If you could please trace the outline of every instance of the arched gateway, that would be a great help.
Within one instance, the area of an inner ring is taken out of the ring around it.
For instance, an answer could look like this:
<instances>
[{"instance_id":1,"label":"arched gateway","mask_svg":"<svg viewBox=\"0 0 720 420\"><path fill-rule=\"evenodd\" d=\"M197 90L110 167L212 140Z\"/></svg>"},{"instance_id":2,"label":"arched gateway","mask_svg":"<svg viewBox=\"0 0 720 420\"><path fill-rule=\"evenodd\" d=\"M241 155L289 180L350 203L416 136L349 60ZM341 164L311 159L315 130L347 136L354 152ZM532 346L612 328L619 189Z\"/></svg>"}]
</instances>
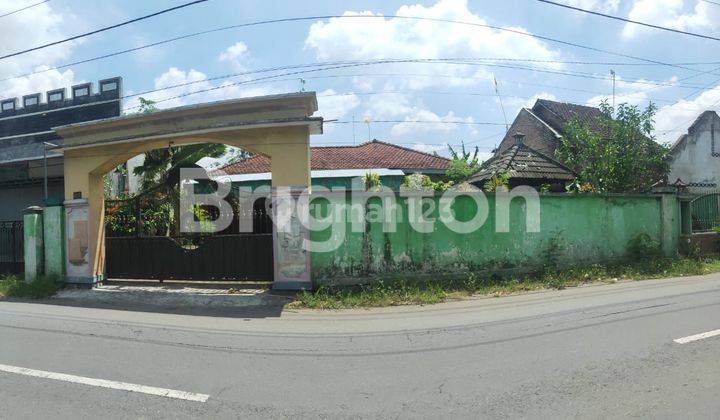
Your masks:
<instances>
[{"instance_id":1,"label":"arched gateway","mask_svg":"<svg viewBox=\"0 0 720 420\"><path fill-rule=\"evenodd\" d=\"M295 191L307 188L310 184L310 158L309 135L322 133L322 118L311 116L317 109L316 93L311 92L248 98L181 107L148 114L126 116L54 128L64 141L66 268L68 282L92 284L102 280L105 274L104 201L103 175L118 165L135 156L151 150L176 145L199 143L221 143L271 157L272 181L273 191L290 189ZM286 237L279 248L278 232L274 234L275 288L293 289L310 287L310 254L298 249L288 249ZM292 265L295 269L283 271L283 265ZM295 228L293 232L303 234L304 230ZM306 270L297 270L298 265L305 266Z\"/></svg>"}]
</instances>

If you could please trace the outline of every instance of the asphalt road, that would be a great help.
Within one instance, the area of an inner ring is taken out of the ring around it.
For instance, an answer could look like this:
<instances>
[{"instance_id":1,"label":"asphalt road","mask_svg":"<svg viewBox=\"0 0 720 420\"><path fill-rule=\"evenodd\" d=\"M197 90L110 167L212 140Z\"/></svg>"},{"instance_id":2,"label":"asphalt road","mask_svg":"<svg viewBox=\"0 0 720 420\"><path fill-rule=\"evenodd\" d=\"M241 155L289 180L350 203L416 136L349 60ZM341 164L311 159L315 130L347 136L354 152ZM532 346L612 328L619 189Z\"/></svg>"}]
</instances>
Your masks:
<instances>
[{"instance_id":1,"label":"asphalt road","mask_svg":"<svg viewBox=\"0 0 720 420\"><path fill-rule=\"evenodd\" d=\"M305 311L266 314L250 312L229 317L193 316L13 302L0 302L0 418L64 418L478 418L720 418L720 335L715 335L720 328L720 275L597 286L496 299L482 299L431 306L324 313ZM208 399L201 401L153 395L139 385L185 392ZM707 332L682 345L673 340ZM130 391L116 388L118 383L133 384Z\"/></svg>"}]
</instances>

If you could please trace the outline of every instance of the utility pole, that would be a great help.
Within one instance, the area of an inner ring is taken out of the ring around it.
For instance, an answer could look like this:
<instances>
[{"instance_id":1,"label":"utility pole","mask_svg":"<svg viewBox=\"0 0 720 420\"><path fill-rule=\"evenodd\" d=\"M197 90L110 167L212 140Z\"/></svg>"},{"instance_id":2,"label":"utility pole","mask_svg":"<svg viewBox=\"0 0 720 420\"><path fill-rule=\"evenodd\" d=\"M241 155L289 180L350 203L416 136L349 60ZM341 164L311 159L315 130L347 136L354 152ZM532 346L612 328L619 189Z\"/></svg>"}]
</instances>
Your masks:
<instances>
[{"instance_id":1,"label":"utility pole","mask_svg":"<svg viewBox=\"0 0 720 420\"><path fill-rule=\"evenodd\" d=\"M48 147L53 148L53 149L59 147L55 144L47 142L43 142L44 150L43 158L44 178L43 182L44 200L44 204L47 205L48 197L48 176L47 159L47 155Z\"/></svg>"},{"instance_id":2,"label":"utility pole","mask_svg":"<svg viewBox=\"0 0 720 420\"><path fill-rule=\"evenodd\" d=\"M352 127L353 141L353 145L356 145L356 133L355 129L356 117L354 112L352 115Z\"/></svg>"},{"instance_id":3,"label":"utility pole","mask_svg":"<svg viewBox=\"0 0 720 420\"><path fill-rule=\"evenodd\" d=\"M616 75L615 71L611 69L610 73L612 77L612 104L613 112L614 114L615 106L615 93L616 79Z\"/></svg>"},{"instance_id":4,"label":"utility pole","mask_svg":"<svg viewBox=\"0 0 720 420\"><path fill-rule=\"evenodd\" d=\"M495 77L495 75L493 75L494 88L500 105L504 120L506 129L506 132L509 131L509 127L506 114L504 108L504 106L502 102L502 98L499 92L498 82L497 81Z\"/></svg>"}]
</instances>

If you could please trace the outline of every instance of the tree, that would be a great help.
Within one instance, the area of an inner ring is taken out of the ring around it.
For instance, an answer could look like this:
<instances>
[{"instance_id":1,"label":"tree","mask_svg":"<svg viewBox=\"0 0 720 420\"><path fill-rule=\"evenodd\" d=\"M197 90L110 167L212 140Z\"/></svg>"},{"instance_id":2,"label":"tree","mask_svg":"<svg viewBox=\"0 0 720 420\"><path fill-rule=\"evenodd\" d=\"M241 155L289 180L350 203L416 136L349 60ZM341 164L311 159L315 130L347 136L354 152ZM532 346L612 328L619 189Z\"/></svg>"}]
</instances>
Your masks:
<instances>
[{"instance_id":1,"label":"tree","mask_svg":"<svg viewBox=\"0 0 720 420\"><path fill-rule=\"evenodd\" d=\"M218 158L224 155L226 151L226 146L219 144L196 144L186 146L170 147L163 149L156 149L146 153L143 165L139 166L134 169L134 174L141 177L141 191L146 191L154 188L161 184L165 184L169 182L168 174L175 168L180 168L195 167L196 162L205 157ZM146 114L158 111L154 101L140 97L139 114Z\"/></svg>"},{"instance_id":2,"label":"tree","mask_svg":"<svg viewBox=\"0 0 720 420\"><path fill-rule=\"evenodd\" d=\"M174 147L170 146L164 149L156 149L145 153L144 163L134 169L133 173L141 178L140 189L141 194L149 193L155 191L154 196L156 200L165 202L172 210L172 226L175 234L179 234L180 228L179 214L180 196L180 169L185 168L197 168L197 162L204 157L218 158L226 154L226 146L221 144L194 144ZM147 114L158 111L154 101L140 97L139 114Z\"/></svg>"},{"instance_id":3,"label":"tree","mask_svg":"<svg viewBox=\"0 0 720 420\"><path fill-rule=\"evenodd\" d=\"M669 171L668 155L669 148L656 142L652 134L656 109L652 103L642 112L636 105L620 104L616 110L605 102L600 105L601 115L592 121L582 123L576 117L569 122L556 153L556 157L578 173L578 179L572 184L585 186L584 190L607 193L632 192L646 192L655 183L666 178Z\"/></svg>"},{"instance_id":4,"label":"tree","mask_svg":"<svg viewBox=\"0 0 720 420\"><path fill-rule=\"evenodd\" d=\"M461 148L460 153L456 152L450 145L448 147L452 158L446 170L446 178L453 183L458 184L465 182L480 169L480 165L478 158L479 149L476 145L474 153L467 151L463 142L461 142Z\"/></svg>"},{"instance_id":5,"label":"tree","mask_svg":"<svg viewBox=\"0 0 720 420\"><path fill-rule=\"evenodd\" d=\"M446 191L454 185L452 181L445 182L441 181L432 181L430 177L421 173L414 173L404 177L402 185L403 188L410 191L416 191L431 190L439 192L443 192Z\"/></svg>"}]
</instances>

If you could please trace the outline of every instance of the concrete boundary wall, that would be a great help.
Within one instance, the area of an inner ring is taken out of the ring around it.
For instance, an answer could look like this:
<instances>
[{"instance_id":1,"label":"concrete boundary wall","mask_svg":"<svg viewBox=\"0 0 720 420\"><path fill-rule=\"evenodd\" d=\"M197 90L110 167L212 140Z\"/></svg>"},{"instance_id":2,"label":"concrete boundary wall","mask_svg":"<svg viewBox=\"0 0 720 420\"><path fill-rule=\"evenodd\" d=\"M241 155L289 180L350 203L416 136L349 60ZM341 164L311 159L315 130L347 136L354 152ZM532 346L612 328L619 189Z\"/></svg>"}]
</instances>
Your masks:
<instances>
[{"instance_id":1,"label":"concrete boundary wall","mask_svg":"<svg viewBox=\"0 0 720 420\"><path fill-rule=\"evenodd\" d=\"M407 219L408 209L407 199L397 197L397 232L383 232L383 222L365 222L365 231L353 232L346 207L344 224L322 230L311 229L311 241L321 243L333 237L342 239L340 246L333 250L324 252L313 250L311 259L313 278L316 283L327 283L353 278L373 278L390 274L435 274L468 271L494 271L531 270L545 265L570 266L618 260L626 256L633 241L640 237L646 238L667 256L677 256L680 227L680 206L677 197L671 194L643 195L591 195L545 194L540 196L540 232L526 232L526 202L521 198L514 198L510 204L510 232L496 232L495 196L488 193L489 216L481 228L471 233L462 234L454 232L438 220L430 233L420 233L413 229ZM470 220L476 212L475 202L467 197L458 197L452 207L458 220ZM310 213L321 217L329 215L328 199L314 197ZM428 217L438 218L437 206ZM369 202L381 203L380 198L372 198ZM351 202L349 195L345 198L347 205ZM430 198L437 203L439 198Z\"/></svg>"}]
</instances>

